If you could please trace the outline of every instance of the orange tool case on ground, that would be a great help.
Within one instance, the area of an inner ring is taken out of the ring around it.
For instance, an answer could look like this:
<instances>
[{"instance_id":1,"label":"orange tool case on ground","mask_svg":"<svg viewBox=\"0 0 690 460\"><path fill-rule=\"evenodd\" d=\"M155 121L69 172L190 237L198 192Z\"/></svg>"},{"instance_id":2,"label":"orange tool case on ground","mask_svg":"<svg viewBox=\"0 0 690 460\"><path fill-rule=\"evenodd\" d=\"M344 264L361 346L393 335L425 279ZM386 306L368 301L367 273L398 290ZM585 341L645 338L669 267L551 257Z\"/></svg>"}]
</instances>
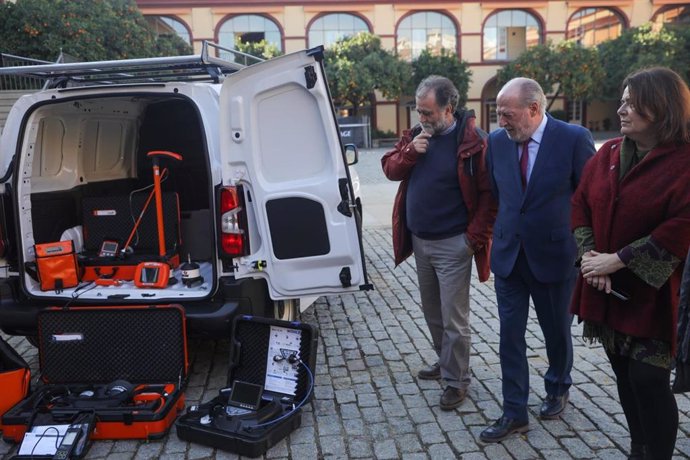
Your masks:
<instances>
[{"instance_id":1,"label":"orange tool case on ground","mask_svg":"<svg viewBox=\"0 0 690 460\"><path fill-rule=\"evenodd\" d=\"M165 306L81 307L47 309L39 314L38 331L40 369L43 383L31 394L6 412L2 418L4 441L20 442L31 426L70 423L85 413L94 413L96 422L90 439L156 439L165 436L180 411L184 409L184 389L187 377L188 363L184 309L178 305Z\"/></svg>"},{"instance_id":2,"label":"orange tool case on ground","mask_svg":"<svg viewBox=\"0 0 690 460\"><path fill-rule=\"evenodd\" d=\"M25 360L6 342L0 336L0 416L27 396L29 390L30 380L30 372L29 367ZM3 426L0 418L0 430L2 430Z\"/></svg>"}]
</instances>

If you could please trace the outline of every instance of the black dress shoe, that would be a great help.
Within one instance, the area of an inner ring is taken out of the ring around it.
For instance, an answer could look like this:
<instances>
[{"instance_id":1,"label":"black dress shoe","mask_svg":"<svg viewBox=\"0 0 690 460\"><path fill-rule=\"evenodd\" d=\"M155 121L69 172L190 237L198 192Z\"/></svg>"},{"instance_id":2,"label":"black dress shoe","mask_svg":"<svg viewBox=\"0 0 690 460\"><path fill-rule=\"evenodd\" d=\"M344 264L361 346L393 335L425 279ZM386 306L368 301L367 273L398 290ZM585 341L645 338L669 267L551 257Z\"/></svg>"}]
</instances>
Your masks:
<instances>
[{"instance_id":1,"label":"black dress shoe","mask_svg":"<svg viewBox=\"0 0 690 460\"><path fill-rule=\"evenodd\" d=\"M547 395L542 404L540 410L540 418L545 419L554 419L559 417L564 410L567 404L569 397L569 392L567 391L561 396Z\"/></svg>"},{"instance_id":2,"label":"black dress shoe","mask_svg":"<svg viewBox=\"0 0 690 460\"><path fill-rule=\"evenodd\" d=\"M480 433L480 440L486 443L494 443L499 442L505 439L513 433L523 433L529 430L529 421L521 421L514 419L510 419L504 416L502 416L492 425Z\"/></svg>"},{"instance_id":3,"label":"black dress shoe","mask_svg":"<svg viewBox=\"0 0 690 460\"><path fill-rule=\"evenodd\" d=\"M436 380L441 378L440 364L438 362L428 367L418 371L418 378L426 380Z\"/></svg>"},{"instance_id":4,"label":"black dress shoe","mask_svg":"<svg viewBox=\"0 0 690 460\"><path fill-rule=\"evenodd\" d=\"M440 399L440 409L448 411L454 409L461 405L465 398L467 393L467 390L456 388L451 386L447 386L444 391Z\"/></svg>"}]
</instances>

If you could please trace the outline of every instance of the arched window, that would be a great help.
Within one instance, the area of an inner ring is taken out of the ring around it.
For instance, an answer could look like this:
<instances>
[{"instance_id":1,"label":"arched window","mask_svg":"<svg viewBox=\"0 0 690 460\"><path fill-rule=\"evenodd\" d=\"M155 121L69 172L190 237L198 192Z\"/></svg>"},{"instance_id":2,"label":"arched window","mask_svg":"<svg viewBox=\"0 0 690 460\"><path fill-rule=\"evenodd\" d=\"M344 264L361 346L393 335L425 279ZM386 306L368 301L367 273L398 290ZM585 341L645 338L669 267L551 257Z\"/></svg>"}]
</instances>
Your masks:
<instances>
[{"instance_id":1,"label":"arched window","mask_svg":"<svg viewBox=\"0 0 690 460\"><path fill-rule=\"evenodd\" d=\"M405 17L398 25L396 37L398 54L402 59L410 61L418 57L422 51L427 50L436 55L440 54L442 49L448 50L455 55L457 48L457 28L451 19L446 15L436 12L418 12Z\"/></svg>"},{"instance_id":2,"label":"arched window","mask_svg":"<svg viewBox=\"0 0 690 460\"><path fill-rule=\"evenodd\" d=\"M224 22L219 29L218 38L221 45L227 48L234 49L237 42L248 43L257 43L263 40L275 46L282 51L281 33L277 25L272 20L259 15L247 14L233 17Z\"/></svg>"},{"instance_id":3,"label":"arched window","mask_svg":"<svg viewBox=\"0 0 690 460\"><path fill-rule=\"evenodd\" d=\"M185 25L179 20L175 18L163 16L146 16L146 20L155 32L157 36L164 35L177 35L183 39L186 43L192 45L189 31Z\"/></svg>"},{"instance_id":4,"label":"arched window","mask_svg":"<svg viewBox=\"0 0 690 460\"><path fill-rule=\"evenodd\" d=\"M566 39L573 39L583 46L588 47L593 47L605 41L617 38L621 35L624 27L624 23L618 14L607 8L584 8L577 11L568 21Z\"/></svg>"},{"instance_id":5,"label":"arched window","mask_svg":"<svg viewBox=\"0 0 690 460\"><path fill-rule=\"evenodd\" d=\"M658 25L665 24L690 25L690 6L686 5L667 5L660 10L654 17L653 22Z\"/></svg>"},{"instance_id":6,"label":"arched window","mask_svg":"<svg viewBox=\"0 0 690 460\"><path fill-rule=\"evenodd\" d=\"M309 47L323 45L326 47L330 46L339 40L345 37L353 36L360 32L370 32L369 28L365 21L356 15L344 13L334 13L321 16L314 20L309 28L308 35L308 39Z\"/></svg>"},{"instance_id":7,"label":"arched window","mask_svg":"<svg viewBox=\"0 0 690 460\"><path fill-rule=\"evenodd\" d=\"M539 24L536 18L527 12L520 10L504 10L493 14L486 20L483 33L483 60L511 60L516 58L527 49L541 43L541 32Z\"/></svg>"}]
</instances>

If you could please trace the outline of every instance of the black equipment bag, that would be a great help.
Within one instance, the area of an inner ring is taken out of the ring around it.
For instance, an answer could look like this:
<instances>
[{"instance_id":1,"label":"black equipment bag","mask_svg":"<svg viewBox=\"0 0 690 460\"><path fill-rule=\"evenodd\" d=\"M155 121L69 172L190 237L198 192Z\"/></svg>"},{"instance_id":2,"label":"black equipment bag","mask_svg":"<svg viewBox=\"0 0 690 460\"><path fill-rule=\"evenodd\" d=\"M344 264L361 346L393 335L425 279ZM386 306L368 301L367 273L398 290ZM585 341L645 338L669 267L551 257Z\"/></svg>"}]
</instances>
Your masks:
<instances>
[{"instance_id":1,"label":"black equipment bag","mask_svg":"<svg viewBox=\"0 0 690 460\"><path fill-rule=\"evenodd\" d=\"M38 330L40 371L43 383L29 396L2 416L3 439L9 442L20 442L30 426L70 423L85 413L94 413L97 421L91 439L154 439L164 437L177 416L184 408L184 389L187 377L188 361L184 309L178 305L162 306L77 307L48 309L39 313Z\"/></svg>"},{"instance_id":2,"label":"black equipment bag","mask_svg":"<svg viewBox=\"0 0 690 460\"><path fill-rule=\"evenodd\" d=\"M198 443L229 451L243 456L258 457L301 425L302 406L312 400L313 394L318 335L317 328L306 323L292 322L249 316L239 316L233 321L228 386L209 402L190 407L176 422L177 435L180 439ZM252 391L261 387L257 406L248 410L244 404L254 397ZM250 388L249 393L244 393L236 388Z\"/></svg>"}]
</instances>

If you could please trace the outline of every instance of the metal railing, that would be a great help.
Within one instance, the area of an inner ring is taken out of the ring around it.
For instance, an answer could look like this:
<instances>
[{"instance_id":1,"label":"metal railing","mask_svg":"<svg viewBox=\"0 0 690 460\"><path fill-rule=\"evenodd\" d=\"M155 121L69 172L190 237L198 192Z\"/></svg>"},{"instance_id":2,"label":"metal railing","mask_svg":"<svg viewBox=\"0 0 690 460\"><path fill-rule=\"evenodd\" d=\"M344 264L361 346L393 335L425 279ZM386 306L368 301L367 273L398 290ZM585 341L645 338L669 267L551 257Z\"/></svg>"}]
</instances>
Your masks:
<instances>
[{"instance_id":1,"label":"metal railing","mask_svg":"<svg viewBox=\"0 0 690 460\"><path fill-rule=\"evenodd\" d=\"M262 60L253 56L209 42L204 41L200 55L158 57L104 61L61 63L54 64L41 61L31 60L23 65L0 67L0 78L12 82L21 80L41 82L34 90L43 87L62 87L101 84L126 83L140 83L174 81L206 81L221 82L225 76ZM222 54L234 56L233 60L221 59L215 55ZM208 52L213 48L213 53Z\"/></svg>"},{"instance_id":2,"label":"metal railing","mask_svg":"<svg viewBox=\"0 0 690 460\"><path fill-rule=\"evenodd\" d=\"M22 90L38 90L43 88L45 83L45 79L20 74L12 75L0 75L0 90L9 90L13 91ZM18 67L31 66L45 64L51 64L51 62L27 58L4 53L0 53L0 67Z\"/></svg>"}]
</instances>

